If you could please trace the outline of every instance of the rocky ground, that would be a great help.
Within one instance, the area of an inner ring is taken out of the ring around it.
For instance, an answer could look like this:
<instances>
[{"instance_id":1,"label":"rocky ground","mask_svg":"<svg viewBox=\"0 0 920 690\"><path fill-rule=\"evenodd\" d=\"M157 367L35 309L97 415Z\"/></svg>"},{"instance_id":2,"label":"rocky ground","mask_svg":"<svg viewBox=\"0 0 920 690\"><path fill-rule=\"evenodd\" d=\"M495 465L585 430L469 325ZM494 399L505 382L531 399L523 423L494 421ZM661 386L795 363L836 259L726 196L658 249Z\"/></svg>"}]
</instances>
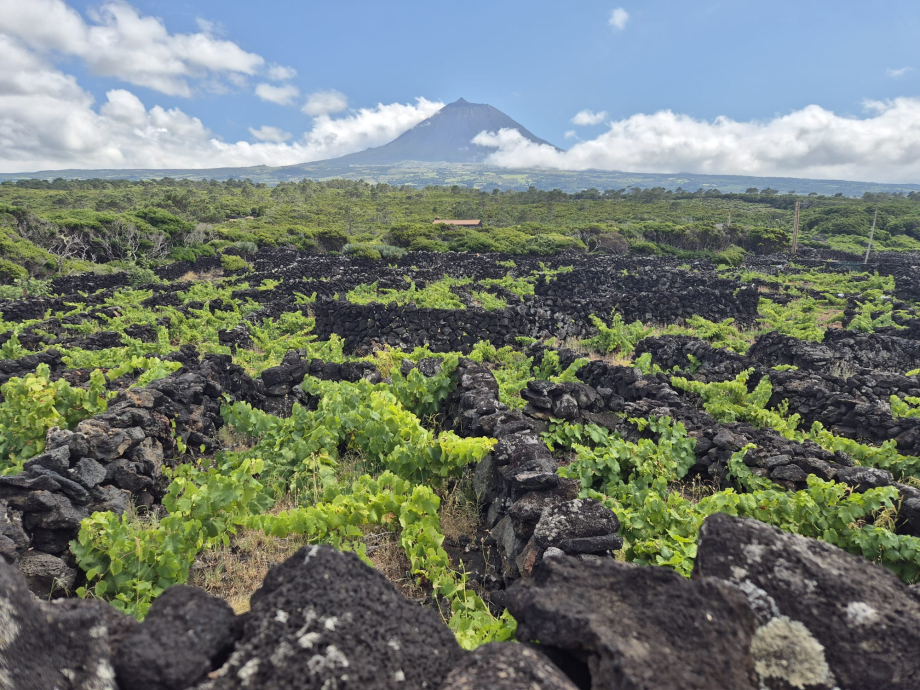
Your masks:
<instances>
[{"instance_id":1,"label":"rocky ground","mask_svg":"<svg viewBox=\"0 0 920 690\"><path fill-rule=\"evenodd\" d=\"M693 444L687 479L735 489L728 464L740 451L754 476L791 495L808 489L811 477L839 484L853 495L888 486L898 499L886 516L896 537L920 537L920 484L902 468L875 466L857 456L747 421L718 421L697 395L674 383L675 373L701 384L725 382L751 370L751 387L763 378L773 387L770 403L866 448L893 447L908 460L920 455L920 419L894 415L889 398L919 398L920 325L910 301L916 299L917 274L899 258L875 268L896 278L897 322L868 334L830 327L819 344L773 332L757 335L744 355L687 335L653 335L636 343L634 358L648 354L660 371L645 374L629 363L596 356L566 381L528 376L516 406L502 402L504 375L496 364L460 357L437 413L424 423L465 439L492 438L495 446L464 477L476 499L475 527L444 539L444 550L496 616L506 609L517 620L516 642L493 642L465 652L446 623L452 608L424 583L420 606L354 555L310 544L271 570L242 615L203 590L177 583L158 597L141 624L101 601L71 596L94 578L77 566L72 545L85 521L96 513L162 518L173 467L196 461L207 464L228 447L224 405L241 402L285 420L296 405L315 411L322 401L305 390L304 381L393 383L381 359L328 361L296 348L258 372L244 370L237 353L255 350L254 326L290 313L311 317L319 340L340 337L346 354L428 345L431 351L469 354L478 341L516 348L538 366L553 356L563 371L585 352L560 347L596 333L590 315L617 312L649 324L681 323L694 315L753 328L763 287L669 260L576 257L574 271L535 278L533 296L496 291L509 305L494 312L476 308L469 287L454 292L468 308L456 310L344 302L342 294L368 282L399 289L409 272L419 287L447 275L500 280L507 269L471 255L456 257L410 255L392 267L335 257L278 251L259 254L250 284L268 283L202 302L185 301L181 281L155 285L142 306L155 317L121 331L100 329L120 312L105 301L123 287L118 276L59 279L59 295L0 304L4 322L20 326L0 332L0 347L15 339L28 353L0 362L0 385L46 367L50 378L78 388L89 385L89 370L71 368L62 352L99 352L122 345L122 334L151 345L161 338L167 307L194 320L251 305L245 320L218 332L214 343L175 342L155 356L180 368L141 387L134 373L105 383L113 395L105 411L49 430L42 448L17 470L0 474L0 689L363 688L682 688L823 689L920 688L920 665L914 653L920 612L918 594L889 570L829 544L719 512L702 522L690 579L670 568L622 562L625 526L601 497L588 497L582 482L559 474L572 457L548 446L546 434L560 424L594 425L632 441L654 436L629 419L669 418L682 424ZM401 362L401 375L432 382L441 375L442 359L428 356ZM205 261L162 269L165 281L216 268ZM807 269L837 270L827 258L802 259ZM86 311L60 317L79 292ZM854 297L839 326L856 317ZM543 341L522 346L520 336Z\"/></svg>"}]
</instances>

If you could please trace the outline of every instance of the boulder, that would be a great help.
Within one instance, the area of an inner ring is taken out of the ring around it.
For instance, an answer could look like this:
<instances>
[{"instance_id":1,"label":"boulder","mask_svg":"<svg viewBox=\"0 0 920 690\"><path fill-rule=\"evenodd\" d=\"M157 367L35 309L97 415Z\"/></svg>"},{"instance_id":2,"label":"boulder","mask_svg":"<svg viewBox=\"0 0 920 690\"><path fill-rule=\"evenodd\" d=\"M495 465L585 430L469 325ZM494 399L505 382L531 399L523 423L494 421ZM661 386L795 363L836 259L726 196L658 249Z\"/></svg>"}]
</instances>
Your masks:
<instances>
[{"instance_id":1,"label":"boulder","mask_svg":"<svg viewBox=\"0 0 920 690\"><path fill-rule=\"evenodd\" d=\"M242 624L228 604L200 589L178 584L167 590L155 600L145 620L121 644L114 665L117 680L121 690L184 690L201 680L211 671L223 664L241 633Z\"/></svg>"},{"instance_id":2,"label":"boulder","mask_svg":"<svg viewBox=\"0 0 920 690\"><path fill-rule=\"evenodd\" d=\"M577 686L540 651L531 646L511 643L491 643L479 647L472 653L466 656L449 674L440 690L577 690Z\"/></svg>"},{"instance_id":3,"label":"boulder","mask_svg":"<svg viewBox=\"0 0 920 690\"><path fill-rule=\"evenodd\" d=\"M362 563L354 553L343 553L326 546L303 547L284 563L270 570L262 587L253 595L242 638L227 663L209 676L210 680L196 687L200 690L224 690L253 687L262 690L329 688L439 688L463 654L453 635L433 609L422 608L404 598L380 573Z\"/></svg>"},{"instance_id":4,"label":"boulder","mask_svg":"<svg viewBox=\"0 0 920 690\"><path fill-rule=\"evenodd\" d=\"M920 657L915 653L920 645L920 600L890 571L824 542L790 534L755 520L719 514L708 517L701 527L693 578L704 580L720 579L746 593L762 624L754 639L771 653L757 660L758 670L780 680L784 672L797 673L795 680L808 686L896 690L920 687ZM792 655L792 662L779 657L785 652Z\"/></svg>"},{"instance_id":5,"label":"boulder","mask_svg":"<svg viewBox=\"0 0 920 690\"><path fill-rule=\"evenodd\" d=\"M27 552L20 557L18 565L26 580L29 590L41 599L49 599L55 597L65 596L72 591L76 578L77 572L60 558L50 554L35 550Z\"/></svg>"},{"instance_id":6,"label":"boulder","mask_svg":"<svg viewBox=\"0 0 920 690\"><path fill-rule=\"evenodd\" d=\"M0 499L0 559L10 563L15 561L29 548L29 538L23 529L21 513L9 507L5 500Z\"/></svg>"},{"instance_id":7,"label":"boulder","mask_svg":"<svg viewBox=\"0 0 920 690\"><path fill-rule=\"evenodd\" d=\"M622 545L622 539L616 535L620 524L615 514L595 499L577 499L550 506L542 513L533 535L534 540L541 548L556 547L567 553L599 553L619 549Z\"/></svg>"},{"instance_id":8,"label":"boulder","mask_svg":"<svg viewBox=\"0 0 920 690\"><path fill-rule=\"evenodd\" d=\"M21 574L13 567L0 560L0 687L15 690L117 690L111 661L112 650L109 632L111 620L126 618L107 605L111 613L102 615L96 602L77 602L67 607L60 607L33 599Z\"/></svg>"},{"instance_id":9,"label":"boulder","mask_svg":"<svg viewBox=\"0 0 920 690\"><path fill-rule=\"evenodd\" d=\"M518 581L508 589L505 602L518 623L517 634L520 641L537 641L560 666L582 667L589 676L591 689L658 690L665 687L686 690L709 690L716 688L755 690L758 686L749 649L757 624L745 596L730 585L714 580L691 581L664 567L639 567L609 559L585 561L556 553L536 567L532 579Z\"/></svg>"}]
</instances>

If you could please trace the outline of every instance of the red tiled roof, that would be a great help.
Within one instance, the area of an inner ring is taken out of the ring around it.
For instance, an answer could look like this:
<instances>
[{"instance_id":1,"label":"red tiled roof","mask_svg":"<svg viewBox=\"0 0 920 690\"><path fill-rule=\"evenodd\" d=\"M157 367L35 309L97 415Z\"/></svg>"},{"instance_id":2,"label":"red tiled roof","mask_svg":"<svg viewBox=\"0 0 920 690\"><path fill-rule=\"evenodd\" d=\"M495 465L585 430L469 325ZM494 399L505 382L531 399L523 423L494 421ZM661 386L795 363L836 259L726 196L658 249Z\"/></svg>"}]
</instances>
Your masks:
<instances>
[{"instance_id":1,"label":"red tiled roof","mask_svg":"<svg viewBox=\"0 0 920 690\"><path fill-rule=\"evenodd\" d=\"M437 219L433 221L433 224L440 224L460 226L476 226L480 225L483 221L477 219L475 220L455 220Z\"/></svg>"}]
</instances>

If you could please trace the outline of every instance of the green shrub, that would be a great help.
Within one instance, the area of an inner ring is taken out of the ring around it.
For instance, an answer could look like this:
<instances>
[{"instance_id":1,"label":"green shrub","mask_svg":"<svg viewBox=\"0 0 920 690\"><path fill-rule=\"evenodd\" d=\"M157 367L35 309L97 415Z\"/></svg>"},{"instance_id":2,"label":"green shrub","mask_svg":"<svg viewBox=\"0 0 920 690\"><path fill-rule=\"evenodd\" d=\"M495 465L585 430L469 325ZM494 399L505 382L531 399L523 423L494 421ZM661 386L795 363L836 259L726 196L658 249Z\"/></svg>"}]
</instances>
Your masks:
<instances>
[{"instance_id":1,"label":"green shrub","mask_svg":"<svg viewBox=\"0 0 920 690\"><path fill-rule=\"evenodd\" d=\"M340 229L332 228L322 228L314 231L314 238L325 251L332 252L342 251L348 240L346 233Z\"/></svg>"},{"instance_id":2,"label":"green shrub","mask_svg":"<svg viewBox=\"0 0 920 690\"><path fill-rule=\"evenodd\" d=\"M246 271L251 269L251 265L246 260L239 256L230 254L223 254L221 257L221 265L225 271Z\"/></svg>"},{"instance_id":3,"label":"green shrub","mask_svg":"<svg viewBox=\"0 0 920 690\"><path fill-rule=\"evenodd\" d=\"M629 242L629 251L631 254L655 256L661 256L663 252L661 250L655 243L637 240Z\"/></svg>"},{"instance_id":4,"label":"green shrub","mask_svg":"<svg viewBox=\"0 0 920 690\"><path fill-rule=\"evenodd\" d=\"M465 231L461 236L454 239L448 244L448 249L453 252L473 252L477 253L501 251L499 245L490 237L484 233L476 231Z\"/></svg>"},{"instance_id":5,"label":"green shrub","mask_svg":"<svg viewBox=\"0 0 920 690\"><path fill-rule=\"evenodd\" d=\"M342 253L353 258L362 259L368 259L377 261L381 260L382 256L379 250L375 247L368 244L345 244L342 249Z\"/></svg>"},{"instance_id":6,"label":"green shrub","mask_svg":"<svg viewBox=\"0 0 920 690\"><path fill-rule=\"evenodd\" d=\"M231 244L226 250L229 253L233 254L246 255L258 253L258 247L255 242L247 241L238 241Z\"/></svg>"},{"instance_id":7,"label":"green shrub","mask_svg":"<svg viewBox=\"0 0 920 690\"><path fill-rule=\"evenodd\" d=\"M739 247L733 245L715 255L714 262L718 265L733 267L738 267L744 264L746 252Z\"/></svg>"},{"instance_id":8,"label":"green shrub","mask_svg":"<svg viewBox=\"0 0 920 690\"><path fill-rule=\"evenodd\" d=\"M380 254L383 259L395 259L400 258L407 253L405 249L387 244L375 244L371 246Z\"/></svg>"},{"instance_id":9,"label":"green shrub","mask_svg":"<svg viewBox=\"0 0 920 690\"><path fill-rule=\"evenodd\" d=\"M448 250L448 245L440 241L423 238L415 238L409 246L409 251L445 252Z\"/></svg>"},{"instance_id":10,"label":"green shrub","mask_svg":"<svg viewBox=\"0 0 920 690\"><path fill-rule=\"evenodd\" d=\"M0 283L6 284L14 282L17 279L23 279L28 278L29 274L27 270L21 266L5 259L0 259Z\"/></svg>"},{"instance_id":11,"label":"green shrub","mask_svg":"<svg viewBox=\"0 0 920 690\"><path fill-rule=\"evenodd\" d=\"M533 255L552 255L568 250L574 250L585 251L585 244L579 239L556 234L544 234L529 238L523 245L521 253Z\"/></svg>"}]
</instances>

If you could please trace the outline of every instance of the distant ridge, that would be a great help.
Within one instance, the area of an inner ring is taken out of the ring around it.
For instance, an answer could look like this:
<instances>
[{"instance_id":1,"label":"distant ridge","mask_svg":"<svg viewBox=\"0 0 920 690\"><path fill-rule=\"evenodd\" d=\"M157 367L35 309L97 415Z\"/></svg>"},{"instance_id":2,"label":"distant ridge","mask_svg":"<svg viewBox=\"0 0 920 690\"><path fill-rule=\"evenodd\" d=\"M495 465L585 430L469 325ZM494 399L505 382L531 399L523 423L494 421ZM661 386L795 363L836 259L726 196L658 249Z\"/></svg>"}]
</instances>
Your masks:
<instances>
[{"instance_id":1,"label":"distant ridge","mask_svg":"<svg viewBox=\"0 0 920 690\"><path fill-rule=\"evenodd\" d=\"M491 105L471 103L462 98L445 106L432 116L410 129L388 144L328 160L339 165L390 165L406 161L463 163L480 163L496 149L473 144L472 139L483 131L497 132L501 129L517 129L523 137L537 144L552 145L537 137L520 124Z\"/></svg>"}]
</instances>

